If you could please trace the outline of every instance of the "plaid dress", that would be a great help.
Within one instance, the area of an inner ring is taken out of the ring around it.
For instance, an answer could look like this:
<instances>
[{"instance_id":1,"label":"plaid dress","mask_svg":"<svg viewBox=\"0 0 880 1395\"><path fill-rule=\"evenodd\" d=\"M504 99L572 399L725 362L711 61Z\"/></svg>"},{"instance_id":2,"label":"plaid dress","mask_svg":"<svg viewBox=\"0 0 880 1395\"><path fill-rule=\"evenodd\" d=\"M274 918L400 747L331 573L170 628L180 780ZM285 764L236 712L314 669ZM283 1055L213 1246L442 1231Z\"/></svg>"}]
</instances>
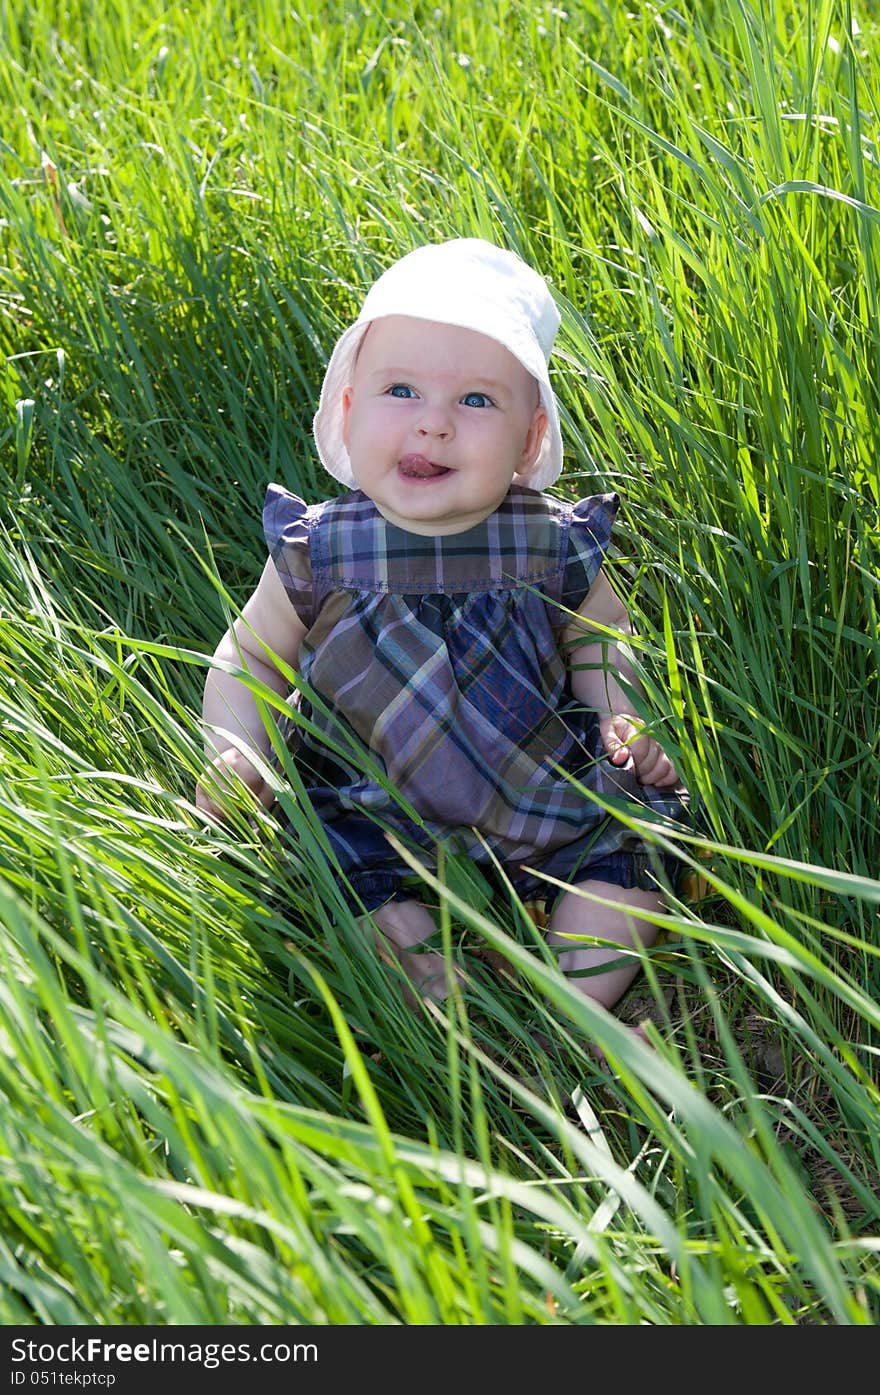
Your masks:
<instances>
[{"instance_id":1,"label":"plaid dress","mask_svg":"<svg viewBox=\"0 0 880 1395\"><path fill-rule=\"evenodd\" d=\"M298 669L302 682L288 735L302 779L343 871L367 911L399 892L406 870L383 834L389 830L431 859L438 842L485 865L501 862L523 895L545 894L530 868L567 879L574 871L627 885L645 884L635 862L649 860L638 836L589 797L589 790L674 818L681 815L685 793L640 786L631 767L613 768L604 756L595 715L573 698L559 646L561 631L582 603L601 567L619 502L615 494L596 495L572 505L534 491L513 486L494 514L466 532L442 537L415 535L387 522L360 490L311 506L277 485L269 485L262 514L266 542L288 596L305 628Z\"/></svg>"}]
</instances>

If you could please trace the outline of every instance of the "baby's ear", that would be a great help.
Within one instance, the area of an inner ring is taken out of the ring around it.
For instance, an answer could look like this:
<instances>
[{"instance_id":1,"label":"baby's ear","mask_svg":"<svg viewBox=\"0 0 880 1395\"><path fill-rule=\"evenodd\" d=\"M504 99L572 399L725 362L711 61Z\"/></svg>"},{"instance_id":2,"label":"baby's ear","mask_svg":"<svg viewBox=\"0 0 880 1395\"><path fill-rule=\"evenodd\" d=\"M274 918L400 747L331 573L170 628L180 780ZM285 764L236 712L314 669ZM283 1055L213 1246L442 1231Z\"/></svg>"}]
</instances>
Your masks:
<instances>
[{"instance_id":1,"label":"baby's ear","mask_svg":"<svg viewBox=\"0 0 880 1395\"><path fill-rule=\"evenodd\" d=\"M349 385L342 389L341 398L341 406L342 418L341 431L343 443L347 450L349 445L349 415L353 392L353 386Z\"/></svg>"},{"instance_id":2,"label":"baby's ear","mask_svg":"<svg viewBox=\"0 0 880 1395\"><path fill-rule=\"evenodd\" d=\"M543 405L539 403L534 412L526 436L521 463L518 474L522 475L528 472L537 459L549 422L547 413Z\"/></svg>"}]
</instances>

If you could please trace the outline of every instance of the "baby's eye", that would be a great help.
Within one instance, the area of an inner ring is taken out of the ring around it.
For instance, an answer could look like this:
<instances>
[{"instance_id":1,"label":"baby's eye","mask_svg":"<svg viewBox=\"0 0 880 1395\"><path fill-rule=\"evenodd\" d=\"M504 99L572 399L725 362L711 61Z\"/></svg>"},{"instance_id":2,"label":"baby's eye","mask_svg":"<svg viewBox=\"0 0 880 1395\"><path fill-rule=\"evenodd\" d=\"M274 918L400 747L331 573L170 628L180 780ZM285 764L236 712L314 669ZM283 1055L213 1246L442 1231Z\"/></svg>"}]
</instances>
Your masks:
<instances>
[{"instance_id":1,"label":"baby's eye","mask_svg":"<svg viewBox=\"0 0 880 1395\"><path fill-rule=\"evenodd\" d=\"M491 399L485 393L474 391L466 394L461 400L463 405L481 408L493 406Z\"/></svg>"},{"instance_id":2,"label":"baby's eye","mask_svg":"<svg viewBox=\"0 0 880 1395\"><path fill-rule=\"evenodd\" d=\"M388 395L396 397L405 398L415 396L414 390L406 384L393 384L388 390Z\"/></svg>"}]
</instances>

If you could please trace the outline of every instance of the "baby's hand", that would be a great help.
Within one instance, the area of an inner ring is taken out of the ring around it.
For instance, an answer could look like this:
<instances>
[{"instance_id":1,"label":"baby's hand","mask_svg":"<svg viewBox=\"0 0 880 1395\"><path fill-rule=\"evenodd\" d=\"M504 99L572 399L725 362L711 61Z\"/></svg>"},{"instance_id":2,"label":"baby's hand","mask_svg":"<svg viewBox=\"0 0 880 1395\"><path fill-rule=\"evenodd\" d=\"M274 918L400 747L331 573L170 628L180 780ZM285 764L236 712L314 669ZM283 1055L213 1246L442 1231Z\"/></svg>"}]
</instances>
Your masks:
<instances>
[{"instance_id":1,"label":"baby's hand","mask_svg":"<svg viewBox=\"0 0 880 1395\"><path fill-rule=\"evenodd\" d=\"M615 766L622 767L631 756L639 783L661 787L677 786L680 781L675 767L658 742L646 732L644 724L639 718L631 714L623 713L600 718L599 725L603 743L611 761Z\"/></svg>"},{"instance_id":2,"label":"baby's hand","mask_svg":"<svg viewBox=\"0 0 880 1395\"><path fill-rule=\"evenodd\" d=\"M238 749L230 748L217 755L212 761L209 768L213 779L200 781L196 790L196 806L214 818L225 819L226 811L213 795L217 786L232 793L240 781L253 793L259 803L267 807L273 803L276 793L252 763Z\"/></svg>"}]
</instances>

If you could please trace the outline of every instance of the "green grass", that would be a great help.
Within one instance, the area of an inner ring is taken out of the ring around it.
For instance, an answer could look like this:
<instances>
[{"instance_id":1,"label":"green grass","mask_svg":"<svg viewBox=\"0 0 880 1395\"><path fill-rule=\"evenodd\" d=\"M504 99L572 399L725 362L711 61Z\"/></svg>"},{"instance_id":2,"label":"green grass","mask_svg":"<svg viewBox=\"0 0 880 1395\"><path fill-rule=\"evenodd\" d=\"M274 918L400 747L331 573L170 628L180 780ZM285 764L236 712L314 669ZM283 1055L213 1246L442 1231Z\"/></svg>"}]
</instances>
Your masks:
<instances>
[{"instance_id":1,"label":"green grass","mask_svg":"<svg viewBox=\"0 0 880 1395\"><path fill-rule=\"evenodd\" d=\"M404 5L392 17L366 5L67 4L0 2L0 530L0 1320L7 1323L874 1324L878 1318L880 947L878 686L880 161L877 21L833 0L643 6ZM418 241L482 234L518 250L551 278L564 314L553 370L567 437L563 497L616 488L624 501L609 567L636 613L649 703L706 818L703 832L672 847L706 875L705 894L670 901L660 941L619 1012L651 1019L652 1052L564 982L518 903L484 904L447 876L425 888L468 982L443 1011L409 1012L386 966L363 952L309 816L281 791L301 834L301 860L281 862L273 821L232 800L227 830L208 829L192 804L201 759L197 720L208 655L263 566L258 507L272 479L316 500L328 491L309 433L326 356L377 271ZM601 1072L586 1047L594 1038L616 1069Z\"/></svg>"}]
</instances>

